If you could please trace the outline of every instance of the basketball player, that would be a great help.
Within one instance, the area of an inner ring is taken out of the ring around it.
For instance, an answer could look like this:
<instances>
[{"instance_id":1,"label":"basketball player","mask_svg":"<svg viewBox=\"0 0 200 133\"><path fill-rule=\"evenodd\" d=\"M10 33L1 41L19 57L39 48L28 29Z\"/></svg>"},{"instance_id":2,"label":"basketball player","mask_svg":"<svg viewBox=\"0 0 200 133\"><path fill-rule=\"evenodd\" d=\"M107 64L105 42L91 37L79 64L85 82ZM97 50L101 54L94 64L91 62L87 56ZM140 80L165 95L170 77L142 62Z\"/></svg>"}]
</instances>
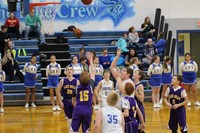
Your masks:
<instances>
[{"instance_id":1,"label":"basketball player","mask_svg":"<svg viewBox=\"0 0 200 133\"><path fill-rule=\"evenodd\" d=\"M6 77L5 73L2 69L2 65L0 63L0 105L1 103L0 109L0 113L4 113L3 104L4 104L3 93L4 89L3 82L5 81Z\"/></svg>"},{"instance_id":2,"label":"basketball player","mask_svg":"<svg viewBox=\"0 0 200 133\"><path fill-rule=\"evenodd\" d=\"M60 80L59 84L56 90L57 97L60 104L61 108L63 108L67 119L68 121L69 127L70 129L70 125L72 120L72 115L74 111L74 109L75 103L72 102L72 98L74 93L76 89L79 84L79 81L75 78L73 76L73 68L71 66L67 66L64 73L66 74L66 77ZM62 95L63 99L61 99L61 95Z\"/></svg>"},{"instance_id":3,"label":"basketball player","mask_svg":"<svg viewBox=\"0 0 200 133\"><path fill-rule=\"evenodd\" d=\"M91 71L90 75L87 71L82 72L80 76L80 85L77 87L76 92L76 97L72 100L76 100L76 104L72 118L71 131L69 132L74 133L78 133L78 131L81 124L82 126L82 132L85 133L89 133L90 131L90 127L92 115L92 98L94 86L95 74L95 68L93 64L93 58L91 54L92 53L87 53L86 55L90 63Z\"/></svg>"},{"instance_id":4,"label":"basketball player","mask_svg":"<svg viewBox=\"0 0 200 133\"><path fill-rule=\"evenodd\" d=\"M145 115L144 100L144 87L142 83L141 84L141 80L145 79L145 74L144 72L140 70L136 70L133 76L134 81L135 85L135 99L137 102L137 104L142 114L144 122L145 120ZM136 117L139 124L139 127L141 123L142 124L139 118L138 113Z\"/></svg>"},{"instance_id":5,"label":"basketball player","mask_svg":"<svg viewBox=\"0 0 200 133\"><path fill-rule=\"evenodd\" d=\"M98 99L98 103L99 103L101 108L106 106L107 105L106 100L106 98L108 94L111 90L114 90L114 85L113 81L110 80L110 71L108 70L104 70L104 71L103 75L104 79L100 81L95 89L95 94Z\"/></svg>"},{"instance_id":6,"label":"basketball player","mask_svg":"<svg viewBox=\"0 0 200 133\"><path fill-rule=\"evenodd\" d=\"M24 85L26 89L26 102L25 107L27 108L29 107L29 103L30 91L31 93L32 104L31 105L34 109L36 106L34 102L35 100L35 89L37 74L38 65L36 63L36 55L32 55L30 61L31 62L26 63L24 67L25 76L24 77Z\"/></svg>"},{"instance_id":7,"label":"basketball player","mask_svg":"<svg viewBox=\"0 0 200 133\"><path fill-rule=\"evenodd\" d=\"M113 76L117 82L115 89L119 94L122 99L125 95L125 92L124 87L127 82L131 83L134 86L135 85L133 81L131 79L133 74L133 70L131 68L127 67L123 68L121 72L116 68L116 64L121 54L121 50L119 48L116 53L116 55L112 63L111 64L110 69L112 73ZM117 108L121 109L121 99L119 99L117 106Z\"/></svg>"},{"instance_id":8,"label":"basketball player","mask_svg":"<svg viewBox=\"0 0 200 133\"><path fill-rule=\"evenodd\" d=\"M132 97L132 95L134 92L134 87L131 83L127 82L125 85L125 88L124 88L126 95L122 100L122 105L123 113L125 121L125 133L138 133L138 122L136 118L136 114L138 114L141 123L140 127L143 131L145 128L145 127L142 113L141 112L134 97Z\"/></svg>"},{"instance_id":9,"label":"basketball player","mask_svg":"<svg viewBox=\"0 0 200 133\"><path fill-rule=\"evenodd\" d=\"M169 126L169 127L172 131L172 133L177 133L178 128L178 124L179 124L181 132L183 133L187 133L186 118L186 111L184 106L187 104L188 100L186 92L180 85L180 84L182 81L182 77L179 75L174 75L172 79L172 86L167 88L165 95L164 101L167 106L169 107L170 111Z\"/></svg>"},{"instance_id":10,"label":"basketball player","mask_svg":"<svg viewBox=\"0 0 200 133\"><path fill-rule=\"evenodd\" d=\"M54 97L54 90L58 87L59 81L59 76L61 73L61 68L60 63L59 65L56 61L56 59L55 55L51 55L50 58L51 63L46 67L46 75L48 78L47 84L47 88L49 88L50 95L50 99L53 106L53 111L54 111L58 110L59 112L61 110L59 106L58 107L59 103L59 102L56 98L56 104L55 106Z\"/></svg>"},{"instance_id":11,"label":"basketball player","mask_svg":"<svg viewBox=\"0 0 200 133\"><path fill-rule=\"evenodd\" d=\"M119 49L118 49L115 57L112 63L111 64L110 69L112 73L113 76L117 82L116 87L117 88L115 88L118 93L119 91L120 96L122 96L123 97L125 93L124 88L125 83L129 82L133 84L134 85L135 85L133 81L132 82L131 78L133 74L133 70L131 68L127 67L123 68L121 72L119 70L116 66L116 64L121 54L121 50Z\"/></svg>"},{"instance_id":12,"label":"basketball player","mask_svg":"<svg viewBox=\"0 0 200 133\"><path fill-rule=\"evenodd\" d=\"M93 133L99 133L100 131L100 129L102 129L102 133L124 133L124 120L122 112L116 108L115 107L119 99L117 92L113 91L111 91L108 95L106 99L108 105L107 106L100 109L98 111L96 116L97 116L95 124L94 131Z\"/></svg>"},{"instance_id":13,"label":"basketball player","mask_svg":"<svg viewBox=\"0 0 200 133\"><path fill-rule=\"evenodd\" d=\"M184 85L184 89L186 90L189 101L187 105L188 106L190 107L191 106L190 97L190 92L192 92L194 99L195 102L194 103L195 106L200 106L200 104L197 99L197 87L196 74L198 71L198 67L196 62L192 60L191 61L191 57L190 53L186 53L185 56L185 61L183 61L180 65L179 69L180 73L183 77L183 81L182 84Z\"/></svg>"},{"instance_id":14,"label":"basketball player","mask_svg":"<svg viewBox=\"0 0 200 133\"><path fill-rule=\"evenodd\" d=\"M155 108L159 108L162 106L159 103L159 96L160 90L162 79L162 74L163 70L162 69L162 65L160 63L160 57L156 55L155 55L152 60L152 64L149 66L148 70L147 75L150 76L150 85L152 89L152 97L153 107Z\"/></svg>"}]
</instances>

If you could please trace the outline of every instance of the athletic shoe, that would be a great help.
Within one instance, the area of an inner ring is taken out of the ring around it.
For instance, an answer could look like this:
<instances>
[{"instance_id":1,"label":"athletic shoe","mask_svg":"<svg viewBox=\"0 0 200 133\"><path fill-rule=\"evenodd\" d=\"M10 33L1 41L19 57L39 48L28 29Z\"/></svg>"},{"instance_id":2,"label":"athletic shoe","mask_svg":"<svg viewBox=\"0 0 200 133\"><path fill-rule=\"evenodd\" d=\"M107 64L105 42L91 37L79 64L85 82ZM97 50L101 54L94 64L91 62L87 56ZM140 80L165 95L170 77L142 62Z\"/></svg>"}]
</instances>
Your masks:
<instances>
[{"instance_id":1,"label":"athletic shoe","mask_svg":"<svg viewBox=\"0 0 200 133\"><path fill-rule=\"evenodd\" d=\"M36 108L36 105L33 103L30 105L34 108Z\"/></svg>"},{"instance_id":2,"label":"athletic shoe","mask_svg":"<svg viewBox=\"0 0 200 133\"><path fill-rule=\"evenodd\" d=\"M161 104L159 103L157 103L157 108L161 108Z\"/></svg>"},{"instance_id":3,"label":"athletic shoe","mask_svg":"<svg viewBox=\"0 0 200 133\"><path fill-rule=\"evenodd\" d=\"M25 108L28 108L29 107L29 103L26 103L25 106Z\"/></svg>"},{"instance_id":4,"label":"athletic shoe","mask_svg":"<svg viewBox=\"0 0 200 133\"><path fill-rule=\"evenodd\" d=\"M96 104L94 107L94 110L98 110L99 108L98 104L97 106Z\"/></svg>"},{"instance_id":5,"label":"athletic shoe","mask_svg":"<svg viewBox=\"0 0 200 133\"><path fill-rule=\"evenodd\" d=\"M163 102L163 98L161 98L159 102L159 103L161 106Z\"/></svg>"},{"instance_id":6,"label":"athletic shoe","mask_svg":"<svg viewBox=\"0 0 200 133\"><path fill-rule=\"evenodd\" d=\"M189 107L191 107L191 102L188 102L187 105Z\"/></svg>"},{"instance_id":7,"label":"athletic shoe","mask_svg":"<svg viewBox=\"0 0 200 133\"><path fill-rule=\"evenodd\" d=\"M157 103L154 103L153 106L155 108L157 108Z\"/></svg>"},{"instance_id":8,"label":"athletic shoe","mask_svg":"<svg viewBox=\"0 0 200 133\"><path fill-rule=\"evenodd\" d=\"M200 104L197 100L197 102L194 102L195 107L196 106L200 106Z\"/></svg>"},{"instance_id":9,"label":"athletic shoe","mask_svg":"<svg viewBox=\"0 0 200 133\"><path fill-rule=\"evenodd\" d=\"M56 106L53 106L53 111L56 111Z\"/></svg>"},{"instance_id":10,"label":"athletic shoe","mask_svg":"<svg viewBox=\"0 0 200 133\"><path fill-rule=\"evenodd\" d=\"M4 109L2 107L0 110L0 113L4 113Z\"/></svg>"},{"instance_id":11,"label":"athletic shoe","mask_svg":"<svg viewBox=\"0 0 200 133\"><path fill-rule=\"evenodd\" d=\"M56 106L56 109L59 111L61 111L61 108L58 106Z\"/></svg>"}]
</instances>

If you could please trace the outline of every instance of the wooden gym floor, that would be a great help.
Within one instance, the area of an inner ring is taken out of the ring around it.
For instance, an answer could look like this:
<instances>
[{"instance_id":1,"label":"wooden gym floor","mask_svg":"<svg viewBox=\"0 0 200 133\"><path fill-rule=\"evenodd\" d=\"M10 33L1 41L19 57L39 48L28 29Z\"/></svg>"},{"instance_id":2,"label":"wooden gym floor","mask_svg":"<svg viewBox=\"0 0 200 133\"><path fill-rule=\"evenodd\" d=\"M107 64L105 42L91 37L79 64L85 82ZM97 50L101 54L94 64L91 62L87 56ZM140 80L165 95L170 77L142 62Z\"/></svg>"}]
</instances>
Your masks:
<instances>
[{"instance_id":1,"label":"wooden gym floor","mask_svg":"<svg viewBox=\"0 0 200 133\"><path fill-rule=\"evenodd\" d=\"M52 112L52 107L50 106L39 106L35 109L31 108L27 109L21 106L18 106L14 107L6 107L4 108L5 112L4 114L0 113L0 133L68 133L67 123L65 117L64 119L64 115L63 111L59 112ZM146 117L146 133L170 133L170 130L167 129L167 125L169 113L169 111L166 106L165 106L160 109L153 109L153 108L151 103L145 103ZM191 108L187 108L187 124L189 129L188 132L191 133L200 133L200 107L196 107L192 106ZM93 114L92 128L92 132L94 126L95 112Z\"/></svg>"}]
</instances>

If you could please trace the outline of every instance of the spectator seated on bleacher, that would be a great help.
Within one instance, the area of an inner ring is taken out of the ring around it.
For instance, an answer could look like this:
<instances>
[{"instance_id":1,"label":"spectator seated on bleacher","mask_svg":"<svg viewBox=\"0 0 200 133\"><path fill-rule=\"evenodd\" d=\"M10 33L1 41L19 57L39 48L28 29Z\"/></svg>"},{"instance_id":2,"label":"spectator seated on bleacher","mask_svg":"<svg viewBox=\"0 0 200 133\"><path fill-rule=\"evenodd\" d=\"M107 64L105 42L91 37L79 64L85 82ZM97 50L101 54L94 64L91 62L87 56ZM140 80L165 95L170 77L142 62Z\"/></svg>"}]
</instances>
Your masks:
<instances>
[{"instance_id":1,"label":"spectator seated on bleacher","mask_svg":"<svg viewBox=\"0 0 200 133\"><path fill-rule=\"evenodd\" d=\"M140 46L138 42L139 42L139 37L137 32L136 31L134 26L133 26L129 28L129 32L128 36L129 42L128 41L129 47L129 49L133 47L134 45L138 48L136 49L140 49Z\"/></svg>"},{"instance_id":2,"label":"spectator seated on bleacher","mask_svg":"<svg viewBox=\"0 0 200 133\"><path fill-rule=\"evenodd\" d=\"M149 38L153 39L153 32L155 32L155 29L152 23L151 22L149 17L146 17L143 24L141 26L143 39L144 37L147 42L148 37Z\"/></svg>"},{"instance_id":3,"label":"spectator seated on bleacher","mask_svg":"<svg viewBox=\"0 0 200 133\"><path fill-rule=\"evenodd\" d=\"M164 35L164 34L165 33L161 32L160 31L157 43L154 43L154 45L158 50L159 55L160 54L164 54L165 47L166 45L166 41Z\"/></svg>"},{"instance_id":4,"label":"spectator seated on bleacher","mask_svg":"<svg viewBox=\"0 0 200 133\"><path fill-rule=\"evenodd\" d=\"M7 43L10 39L10 36L8 32L7 31L7 26L3 25L1 26L0 37L0 46L1 58L3 58L5 51L6 48L7 50Z\"/></svg>"},{"instance_id":5,"label":"spectator seated on bleacher","mask_svg":"<svg viewBox=\"0 0 200 133\"><path fill-rule=\"evenodd\" d=\"M83 56L83 57L80 58L80 63L82 64L83 68L83 70L89 72L89 67L87 63L87 58Z\"/></svg>"},{"instance_id":6,"label":"spectator seated on bleacher","mask_svg":"<svg viewBox=\"0 0 200 133\"><path fill-rule=\"evenodd\" d=\"M4 56L2 60L3 69L7 76L8 74L9 76L9 82L12 83L14 82L14 75L16 75L20 78L21 82L24 82L24 77L22 73L23 72L20 72L18 63L12 56L11 52L9 51L7 51Z\"/></svg>"},{"instance_id":7,"label":"spectator seated on bleacher","mask_svg":"<svg viewBox=\"0 0 200 133\"><path fill-rule=\"evenodd\" d=\"M127 49L127 45L126 38L127 40L127 35L125 32L122 37L117 41L116 45L118 48L119 49L120 49L123 55L126 55L127 54L129 50Z\"/></svg>"},{"instance_id":8,"label":"spectator seated on bleacher","mask_svg":"<svg viewBox=\"0 0 200 133\"><path fill-rule=\"evenodd\" d=\"M17 39L21 38L20 37L20 34L19 29L20 25L19 21L15 16L14 12L10 12L10 17L8 18L7 19L5 22L6 27L7 25L9 35L11 33L17 34L16 35Z\"/></svg>"},{"instance_id":9,"label":"spectator seated on bleacher","mask_svg":"<svg viewBox=\"0 0 200 133\"><path fill-rule=\"evenodd\" d=\"M85 57L87 59L85 55L85 51L84 47L82 47L79 49L79 53L76 55L78 59L79 62L81 58L81 57Z\"/></svg>"},{"instance_id":10,"label":"spectator seated on bleacher","mask_svg":"<svg viewBox=\"0 0 200 133\"><path fill-rule=\"evenodd\" d=\"M124 67L125 65L125 60L123 56L121 54L117 62L116 66L119 67ZM116 55L116 52L115 55L110 57L110 63L111 61L111 64L114 59Z\"/></svg>"},{"instance_id":11,"label":"spectator seated on bleacher","mask_svg":"<svg viewBox=\"0 0 200 133\"><path fill-rule=\"evenodd\" d=\"M129 63L130 59L134 57L138 57L137 52L134 48L130 48L129 51L130 52L126 55L125 60L125 65L128 66L129 66Z\"/></svg>"},{"instance_id":12,"label":"spectator seated on bleacher","mask_svg":"<svg viewBox=\"0 0 200 133\"><path fill-rule=\"evenodd\" d=\"M41 31L41 27L42 25L40 17L36 14L35 13L33 9L31 12L30 10L30 14L28 14L25 18L25 22L26 26L25 31L25 39L28 39L29 34L32 30L33 31L37 32L40 36L40 43L42 44L46 44L45 37L44 33L42 32Z\"/></svg>"},{"instance_id":13,"label":"spectator seated on bleacher","mask_svg":"<svg viewBox=\"0 0 200 133\"><path fill-rule=\"evenodd\" d=\"M14 44L13 41L8 41L8 48L9 49L5 50L11 52L12 56L16 61L18 57L18 52L16 48L14 48Z\"/></svg>"},{"instance_id":14,"label":"spectator seated on bleacher","mask_svg":"<svg viewBox=\"0 0 200 133\"><path fill-rule=\"evenodd\" d=\"M109 69L110 65L110 56L106 53L108 52L107 48L103 48L102 50L102 54L103 55L99 56L99 64L101 64L102 65L104 69Z\"/></svg>"},{"instance_id":15,"label":"spectator seated on bleacher","mask_svg":"<svg viewBox=\"0 0 200 133\"><path fill-rule=\"evenodd\" d=\"M150 37L147 41L147 43L144 47L143 50L144 58L142 60L143 62L150 65L151 63L152 58L153 60L154 55L157 55L158 53L157 48L153 45L153 41Z\"/></svg>"}]
</instances>

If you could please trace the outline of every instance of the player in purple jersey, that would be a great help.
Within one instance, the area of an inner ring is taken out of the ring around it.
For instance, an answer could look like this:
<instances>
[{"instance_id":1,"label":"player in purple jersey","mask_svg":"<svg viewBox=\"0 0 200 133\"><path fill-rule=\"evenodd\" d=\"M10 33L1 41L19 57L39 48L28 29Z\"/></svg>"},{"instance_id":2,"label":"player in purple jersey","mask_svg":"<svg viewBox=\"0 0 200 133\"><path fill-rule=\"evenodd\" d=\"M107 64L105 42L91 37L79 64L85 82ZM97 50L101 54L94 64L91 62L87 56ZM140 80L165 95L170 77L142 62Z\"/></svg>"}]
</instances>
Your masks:
<instances>
[{"instance_id":1,"label":"player in purple jersey","mask_svg":"<svg viewBox=\"0 0 200 133\"><path fill-rule=\"evenodd\" d=\"M91 71L90 75L87 71L82 72L80 76L80 85L77 87L76 92L76 96L74 100L76 99L76 104L72 118L71 131L69 132L74 133L78 133L80 125L82 125L82 131L83 133L87 133L90 132L90 127L92 115L92 99L94 86L95 74L95 68L93 64L93 58L91 54L92 53L87 53L86 55L90 63Z\"/></svg>"},{"instance_id":2,"label":"player in purple jersey","mask_svg":"<svg viewBox=\"0 0 200 133\"><path fill-rule=\"evenodd\" d=\"M74 109L75 103L72 103L72 98L74 93L76 89L79 84L79 81L75 78L73 76L73 68L71 66L67 66L64 73L66 74L66 77L60 80L59 84L56 90L57 97L60 104L61 108L63 108L69 125L71 124L72 116L72 115L74 111ZM61 98L61 94L63 98L62 100Z\"/></svg>"},{"instance_id":3,"label":"player in purple jersey","mask_svg":"<svg viewBox=\"0 0 200 133\"><path fill-rule=\"evenodd\" d=\"M136 70L133 76L134 81L135 85L135 99L137 102L139 108L143 116L144 122L145 120L145 115L144 100L144 87L142 83L141 84L141 79L142 81L145 77L145 73L144 72L140 70ZM138 113L136 117L139 124L139 133L140 131L140 126L141 122L139 118Z\"/></svg>"},{"instance_id":4,"label":"player in purple jersey","mask_svg":"<svg viewBox=\"0 0 200 133\"><path fill-rule=\"evenodd\" d=\"M132 95L134 92L134 86L130 83L126 83L125 86L124 91L125 89L125 96L122 100L122 106L125 122L125 133L138 133L138 122L136 118L136 115L137 113L140 119L141 123L140 127L142 131L143 130L145 129L145 126L142 113L141 112L134 97Z\"/></svg>"},{"instance_id":5,"label":"player in purple jersey","mask_svg":"<svg viewBox=\"0 0 200 133\"><path fill-rule=\"evenodd\" d=\"M185 107L183 107L187 104L188 100L186 92L180 85L180 84L182 81L182 76L178 75L174 75L172 79L172 86L167 88L164 99L165 104L169 107L170 111L169 126L169 127L172 131L172 133L177 133L178 128L178 124L179 124L181 132L183 133L187 133L186 118L186 114Z\"/></svg>"}]
</instances>

